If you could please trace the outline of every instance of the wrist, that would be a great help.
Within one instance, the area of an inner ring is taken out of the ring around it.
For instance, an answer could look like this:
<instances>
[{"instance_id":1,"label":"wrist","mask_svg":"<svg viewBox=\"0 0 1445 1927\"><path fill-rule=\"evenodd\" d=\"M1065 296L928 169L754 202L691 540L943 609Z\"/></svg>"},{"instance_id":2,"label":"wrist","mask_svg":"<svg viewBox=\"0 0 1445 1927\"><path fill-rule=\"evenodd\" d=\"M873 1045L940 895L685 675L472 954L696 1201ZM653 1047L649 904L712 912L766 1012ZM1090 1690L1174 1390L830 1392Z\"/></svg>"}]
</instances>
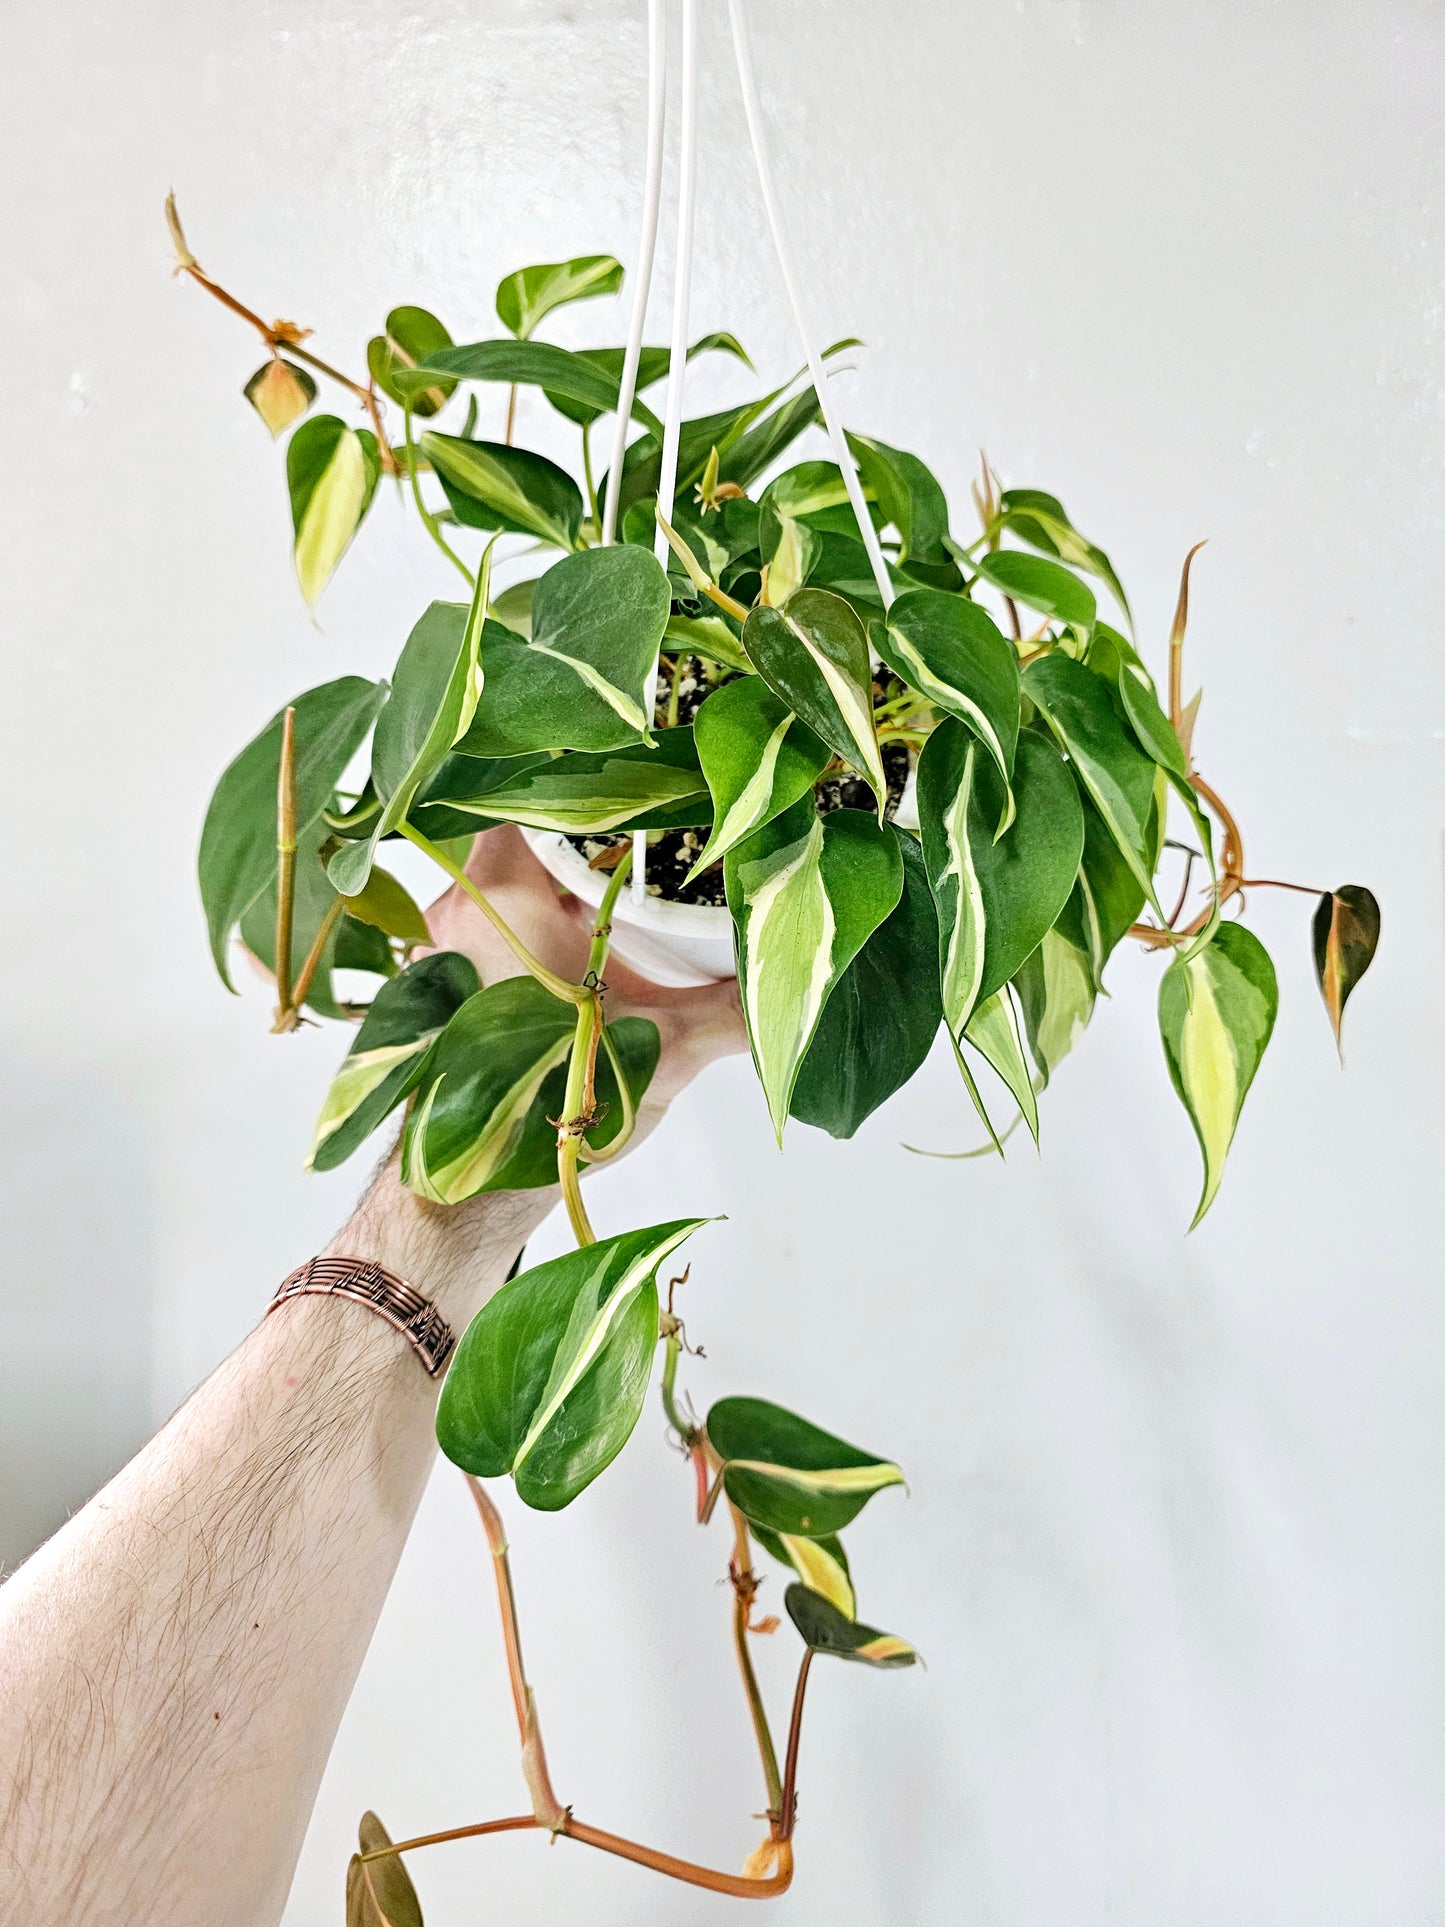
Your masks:
<instances>
[{"instance_id":1,"label":"wrist","mask_svg":"<svg viewBox=\"0 0 1445 1927\"><path fill-rule=\"evenodd\" d=\"M353 1214L319 1256L370 1259L401 1278L434 1303L459 1338L474 1315L502 1283L528 1239L558 1201L556 1187L517 1192L484 1193L455 1205L438 1205L418 1197L400 1181L397 1157L393 1154L379 1172Z\"/></svg>"}]
</instances>

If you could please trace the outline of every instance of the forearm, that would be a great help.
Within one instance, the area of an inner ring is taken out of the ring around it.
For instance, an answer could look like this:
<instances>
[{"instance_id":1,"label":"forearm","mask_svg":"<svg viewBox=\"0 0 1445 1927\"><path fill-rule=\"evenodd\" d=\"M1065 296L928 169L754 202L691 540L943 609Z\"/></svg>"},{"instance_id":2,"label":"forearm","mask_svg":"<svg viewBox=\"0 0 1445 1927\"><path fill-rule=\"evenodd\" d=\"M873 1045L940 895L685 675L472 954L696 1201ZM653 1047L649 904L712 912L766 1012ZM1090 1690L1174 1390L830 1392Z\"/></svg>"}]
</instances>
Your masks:
<instances>
[{"instance_id":1,"label":"forearm","mask_svg":"<svg viewBox=\"0 0 1445 1927\"><path fill-rule=\"evenodd\" d=\"M400 1336L362 1307L333 1299L299 1298L267 1317L156 1438L0 1591L0 1842L12 1868L7 1884L28 1927L68 1927L142 1917L153 1927L255 1927L279 1917L323 1768L433 1461L436 1387ZM433 1297L458 1332L497 1286L552 1200L551 1192L481 1198L446 1213L410 1198L387 1169L330 1250L379 1260Z\"/></svg>"}]
</instances>

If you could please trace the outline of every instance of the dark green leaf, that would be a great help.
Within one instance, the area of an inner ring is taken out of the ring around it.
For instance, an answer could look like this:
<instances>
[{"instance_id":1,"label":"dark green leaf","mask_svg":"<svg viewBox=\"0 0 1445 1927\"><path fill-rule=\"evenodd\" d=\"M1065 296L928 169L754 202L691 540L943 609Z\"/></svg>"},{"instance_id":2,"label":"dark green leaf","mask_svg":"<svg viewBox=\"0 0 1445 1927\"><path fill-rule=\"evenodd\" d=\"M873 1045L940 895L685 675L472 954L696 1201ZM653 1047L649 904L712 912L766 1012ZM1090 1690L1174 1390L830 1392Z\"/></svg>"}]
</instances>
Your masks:
<instances>
[{"instance_id":1,"label":"dark green leaf","mask_svg":"<svg viewBox=\"0 0 1445 1927\"><path fill-rule=\"evenodd\" d=\"M914 1648L897 1636L860 1623L842 1613L832 1601L807 1586L795 1583L785 1591L785 1609L810 1650L881 1667L899 1668L914 1665L918 1656Z\"/></svg>"},{"instance_id":2,"label":"dark green leaf","mask_svg":"<svg viewBox=\"0 0 1445 1927\"><path fill-rule=\"evenodd\" d=\"M567 551L574 549L583 511L582 494L569 474L546 457L500 443L472 440L429 432L421 436L421 449L435 470L458 521L470 527L528 534Z\"/></svg>"},{"instance_id":3,"label":"dark green leaf","mask_svg":"<svg viewBox=\"0 0 1445 1927\"><path fill-rule=\"evenodd\" d=\"M847 438L864 484L876 500L886 522L897 529L901 544L901 559L954 568L944 540L949 530L946 497L933 475L917 457L869 437L850 433Z\"/></svg>"},{"instance_id":4,"label":"dark green leaf","mask_svg":"<svg viewBox=\"0 0 1445 1927\"><path fill-rule=\"evenodd\" d=\"M866 1117L909 1080L925 1060L942 1018L939 988L937 918L917 839L894 831L904 866L904 889L896 907L869 938L829 995L791 1095L791 1115L841 1138L852 1137Z\"/></svg>"},{"instance_id":5,"label":"dark green leaf","mask_svg":"<svg viewBox=\"0 0 1445 1927\"><path fill-rule=\"evenodd\" d=\"M1088 630L1094 623L1097 605L1093 592L1072 573L1058 563L1017 551L999 551L985 554L976 565L983 578L1010 598L1057 620Z\"/></svg>"},{"instance_id":6,"label":"dark green leaf","mask_svg":"<svg viewBox=\"0 0 1445 1927\"><path fill-rule=\"evenodd\" d=\"M754 1059L780 1142L795 1080L831 990L868 938L896 906L903 888L903 867L896 834L863 812L843 808L820 819L809 795L731 850L724 862L727 897L735 927L742 1001Z\"/></svg>"},{"instance_id":7,"label":"dark green leaf","mask_svg":"<svg viewBox=\"0 0 1445 1927\"><path fill-rule=\"evenodd\" d=\"M537 1509L558 1510L572 1501L621 1451L640 1414L658 1338L656 1269L705 1219L685 1219L601 1240L519 1274L500 1289L473 1321L460 1342L444 1384L437 1417L438 1440L447 1457L480 1477L513 1475L520 1498Z\"/></svg>"},{"instance_id":8,"label":"dark green leaf","mask_svg":"<svg viewBox=\"0 0 1445 1927\"><path fill-rule=\"evenodd\" d=\"M613 383L614 399L608 409L553 391L547 391L547 400L561 413L582 427L615 410L625 358L624 348L578 350L580 358L595 365ZM644 346L641 351L637 380L637 391L644 390L666 375L670 360L669 348ZM706 335L687 349L687 361L709 351L725 352L751 367L746 353L733 335L719 332Z\"/></svg>"},{"instance_id":9,"label":"dark green leaf","mask_svg":"<svg viewBox=\"0 0 1445 1927\"><path fill-rule=\"evenodd\" d=\"M936 706L965 723L984 744L1007 785L1012 775L1020 712L1020 683L1017 653L984 610L958 596L921 588L899 595L884 622L875 623L869 633L876 651L894 672Z\"/></svg>"},{"instance_id":10,"label":"dark green leaf","mask_svg":"<svg viewBox=\"0 0 1445 1927\"><path fill-rule=\"evenodd\" d=\"M840 1439L768 1400L732 1396L714 1403L708 1414L706 1428L709 1441L723 1463L723 1479L727 1496L749 1520L774 1533L826 1538L849 1524L878 1490L904 1483L900 1468Z\"/></svg>"},{"instance_id":11,"label":"dark green leaf","mask_svg":"<svg viewBox=\"0 0 1445 1927\"><path fill-rule=\"evenodd\" d=\"M541 387L551 398L562 396L605 414L615 410L619 399L617 377L588 357L543 341L488 340L445 349L427 358L423 366L415 371L398 371L394 379L402 395L422 391L441 374L463 381L478 381ZM633 402L632 417L660 438L662 428L655 414L640 399Z\"/></svg>"},{"instance_id":12,"label":"dark green leaf","mask_svg":"<svg viewBox=\"0 0 1445 1927\"><path fill-rule=\"evenodd\" d=\"M429 355L451 347L452 339L442 323L428 311L415 305L394 308L387 317L385 334L370 339L367 352L368 368L374 383L392 400L404 404L409 400L414 414L425 419L439 412L455 389L456 381L436 380L418 392L403 392L396 383L401 371L414 369Z\"/></svg>"},{"instance_id":13,"label":"dark green leaf","mask_svg":"<svg viewBox=\"0 0 1445 1927\"><path fill-rule=\"evenodd\" d=\"M823 590L805 589L793 597L785 610L763 607L752 610L744 627L743 645L756 670L790 709L872 784L881 810L887 790L872 712L872 675L867 638L857 614L841 597Z\"/></svg>"},{"instance_id":14,"label":"dark green leaf","mask_svg":"<svg viewBox=\"0 0 1445 1927\"><path fill-rule=\"evenodd\" d=\"M693 869L696 875L747 836L807 794L831 759L828 747L760 677L749 675L715 689L698 709L695 727L697 755L712 795L713 832Z\"/></svg>"},{"instance_id":15,"label":"dark green leaf","mask_svg":"<svg viewBox=\"0 0 1445 1927\"><path fill-rule=\"evenodd\" d=\"M1058 499L1044 492L1030 489L1009 489L1000 496L1005 526L1022 540L1072 566L1088 570L1107 583L1127 618L1130 614L1129 605L1122 586L1105 552L1078 534Z\"/></svg>"},{"instance_id":16,"label":"dark green leaf","mask_svg":"<svg viewBox=\"0 0 1445 1927\"><path fill-rule=\"evenodd\" d=\"M494 821L509 821L571 835L600 834L617 831L701 826L712 819L712 800L697 757L691 726L658 730L656 747L638 745L598 754L570 752L555 758L528 762L509 782L485 782L474 797L454 795L450 809ZM466 758L479 777L485 777L496 765Z\"/></svg>"},{"instance_id":17,"label":"dark green leaf","mask_svg":"<svg viewBox=\"0 0 1445 1927\"><path fill-rule=\"evenodd\" d=\"M554 1121L564 1111L567 1065L559 1064L540 1084L510 1153L494 1171L484 1190L503 1192L550 1186L557 1183L557 1131ZM644 1018L620 1017L607 1026L606 1034L621 1064L633 1108L640 1103L655 1072L661 1046L657 1026ZM598 1055L595 1075L598 1121L587 1133L586 1146L602 1152L615 1138L625 1122L625 1109L609 1054L604 1048Z\"/></svg>"},{"instance_id":18,"label":"dark green leaf","mask_svg":"<svg viewBox=\"0 0 1445 1927\"><path fill-rule=\"evenodd\" d=\"M479 988L476 970L469 960L455 952L437 952L415 962L379 989L329 1090L319 1115L308 1167L324 1171L339 1166L414 1088L427 1048L456 1012Z\"/></svg>"}]
</instances>

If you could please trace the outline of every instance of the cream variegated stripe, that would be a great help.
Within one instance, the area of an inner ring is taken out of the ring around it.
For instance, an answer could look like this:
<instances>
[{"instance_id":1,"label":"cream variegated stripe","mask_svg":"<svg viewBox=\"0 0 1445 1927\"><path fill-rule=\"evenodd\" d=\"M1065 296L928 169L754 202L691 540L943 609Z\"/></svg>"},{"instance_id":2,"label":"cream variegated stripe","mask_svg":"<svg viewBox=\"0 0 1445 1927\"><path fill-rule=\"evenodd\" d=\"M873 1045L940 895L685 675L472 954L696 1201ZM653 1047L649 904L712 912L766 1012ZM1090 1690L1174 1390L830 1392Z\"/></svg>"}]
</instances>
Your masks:
<instances>
[{"instance_id":1,"label":"cream variegated stripe","mask_svg":"<svg viewBox=\"0 0 1445 1927\"><path fill-rule=\"evenodd\" d=\"M935 676L919 652L899 629L890 626L888 633L896 654L907 666L909 679L917 690L948 711L965 710L972 726L983 741L1005 782L1006 796L1004 815L997 828L996 838L1005 833L1016 817L1016 806L1002 745L993 726L984 712L965 692Z\"/></svg>"},{"instance_id":2,"label":"cream variegated stripe","mask_svg":"<svg viewBox=\"0 0 1445 1927\"><path fill-rule=\"evenodd\" d=\"M780 1534L779 1539L796 1571L805 1584L825 1598L850 1620L856 1618L856 1601L848 1575L840 1563L818 1542L801 1535Z\"/></svg>"},{"instance_id":3,"label":"cream variegated stripe","mask_svg":"<svg viewBox=\"0 0 1445 1927\"><path fill-rule=\"evenodd\" d=\"M766 601L771 606L781 608L804 584L818 554L817 541L810 530L790 516L780 517L780 538L771 560L766 566Z\"/></svg>"},{"instance_id":4,"label":"cream variegated stripe","mask_svg":"<svg viewBox=\"0 0 1445 1927\"><path fill-rule=\"evenodd\" d=\"M1180 1041L1180 1074L1192 1108L1203 1147L1206 1169L1204 1191L1195 1218L1196 1224L1210 1206L1219 1188L1241 1101L1236 1050L1229 1031L1220 1014L1209 970L1203 960L1187 965L1188 1003Z\"/></svg>"},{"instance_id":5,"label":"cream variegated stripe","mask_svg":"<svg viewBox=\"0 0 1445 1927\"><path fill-rule=\"evenodd\" d=\"M545 655L567 666L585 683L601 696L620 718L642 734L647 734L643 710L640 704L607 679L593 665L534 639L528 646L537 653Z\"/></svg>"},{"instance_id":6,"label":"cream variegated stripe","mask_svg":"<svg viewBox=\"0 0 1445 1927\"><path fill-rule=\"evenodd\" d=\"M657 1244L640 1253L593 1316L585 1335L573 1350L566 1367L549 1386L513 1461L512 1471L514 1478L569 1394L574 1390L605 1344L609 1334L638 1291L644 1288L658 1265L696 1229L698 1221L688 1221Z\"/></svg>"},{"instance_id":7,"label":"cream variegated stripe","mask_svg":"<svg viewBox=\"0 0 1445 1927\"><path fill-rule=\"evenodd\" d=\"M319 477L302 512L294 543L294 562L299 585L309 607L315 604L356 530L365 503L368 485L368 472L360 438L349 428L339 438L329 461Z\"/></svg>"},{"instance_id":8,"label":"cream variegated stripe","mask_svg":"<svg viewBox=\"0 0 1445 1927\"><path fill-rule=\"evenodd\" d=\"M573 1039L566 1032L547 1053L534 1062L507 1090L463 1153L433 1172L426 1159L426 1131L433 1105L444 1078L438 1078L427 1093L411 1135L411 1154L406 1180L419 1194L439 1203L454 1203L473 1195L490 1179L516 1147L532 1103L547 1075L565 1058Z\"/></svg>"},{"instance_id":9,"label":"cream variegated stripe","mask_svg":"<svg viewBox=\"0 0 1445 1927\"><path fill-rule=\"evenodd\" d=\"M1013 1096L1035 1141L1038 1137L1038 1109L1019 1016L1010 987L1006 985L981 1003L971 1017L965 1031L968 1041L977 1048L1004 1082Z\"/></svg>"},{"instance_id":10,"label":"cream variegated stripe","mask_svg":"<svg viewBox=\"0 0 1445 1927\"><path fill-rule=\"evenodd\" d=\"M556 790L570 792L542 802L530 797L526 786L492 791L474 800L449 800L448 808L564 833L605 832L647 810L708 793L698 772L671 768L647 769L635 763L617 766L632 777L630 794L626 774L614 780L610 795L598 791L608 780L607 769L592 777L543 776Z\"/></svg>"},{"instance_id":11,"label":"cream variegated stripe","mask_svg":"<svg viewBox=\"0 0 1445 1927\"><path fill-rule=\"evenodd\" d=\"M1086 1028L1094 1006L1093 983L1084 954L1054 929L1042 939L1041 954L1044 988L1044 1014L1037 1028L1037 1045L1049 1075L1072 1050Z\"/></svg>"},{"instance_id":12,"label":"cream variegated stripe","mask_svg":"<svg viewBox=\"0 0 1445 1927\"><path fill-rule=\"evenodd\" d=\"M916 1651L909 1643L894 1635L881 1635L855 1648L856 1656L876 1663L894 1659L914 1656Z\"/></svg>"},{"instance_id":13,"label":"cream variegated stripe","mask_svg":"<svg viewBox=\"0 0 1445 1927\"><path fill-rule=\"evenodd\" d=\"M823 679L846 728L859 753L859 766L873 785L881 814L887 792L869 697L823 652L815 647L805 630L783 611L782 618L804 649Z\"/></svg>"},{"instance_id":14,"label":"cream variegated stripe","mask_svg":"<svg viewBox=\"0 0 1445 1927\"><path fill-rule=\"evenodd\" d=\"M755 1054L775 1130L781 1140L793 1078L821 1011L831 981L835 918L821 876L822 820L815 815L805 838L742 869L746 897L744 1005Z\"/></svg>"},{"instance_id":15,"label":"cream variegated stripe","mask_svg":"<svg viewBox=\"0 0 1445 1927\"><path fill-rule=\"evenodd\" d=\"M810 1492L847 1494L852 1493L870 1493L905 1482L901 1468L890 1462L881 1462L871 1465L820 1469L801 1469L779 1465L773 1462L741 1459L727 1461L727 1467L765 1476Z\"/></svg>"},{"instance_id":16,"label":"cream variegated stripe","mask_svg":"<svg viewBox=\"0 0 1445 1927\"><path fill-rule=\"evenodd\" d=\"M985 938L985 917L981 892L968 840L968 819L977 751L976 743L969 742L960 781L944 812L943 825L948 858L939 883L953 882L955 886L952 922L945 943L942 976L942 999L945 1016L956 1036L961 1035L973 1010L983 975Z\"/></svg>"},{"instance_id":17,"label":"cream variegated stripe","mask_svg":"<svg viewBox=\"0 0 1445 1927\"><path fill-rule=\"evenodd\" d=\"M412 1042L380 1047L348 1056L334 1078L326 1096L306 1163L309 1170L319 1148L354 1112L361 1103L389 1074L395 1066L423 1052L440 1032L434 1028Z\"/></svg>"},{"instance_id":18,"label":"cream variegated stripe","mask_svg":"<svg viewBox=\"0 0 1445 1927\"><path fill-rule=\"evenodd\" d=\"M748 782L717 825L697 861L698 869L719 859L763 821L771 797L776 767L784 739L796 718L790 711L771 733L761 752L757 765Z\"/></svg>"}]
</instances>

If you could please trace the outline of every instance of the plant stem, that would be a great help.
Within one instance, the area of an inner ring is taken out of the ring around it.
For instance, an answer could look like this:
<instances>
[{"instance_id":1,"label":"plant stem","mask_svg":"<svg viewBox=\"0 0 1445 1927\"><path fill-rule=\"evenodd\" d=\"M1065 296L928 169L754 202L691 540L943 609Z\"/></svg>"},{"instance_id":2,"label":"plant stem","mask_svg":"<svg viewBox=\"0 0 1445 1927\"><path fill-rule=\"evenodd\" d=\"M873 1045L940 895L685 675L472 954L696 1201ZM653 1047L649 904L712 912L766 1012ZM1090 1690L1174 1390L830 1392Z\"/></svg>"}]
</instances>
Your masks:
<instances>
[{"instance_id":1,"label":"plant stem","mask_svg":"<svg viewBox=\"0 0 1445 1927\"><path fill-rule=\"evenodd\" d=\"M297 839L297 812L294 739L295 707L289 705L284 714L278 768L277 813L277 899L274 968L277 998L274 1029L289 1029L292 1009L291 966Z\"/></svg>"},{"instance_id":2,"label":"plant stem","mask_svg":"<svg viewBox=\"0 0 1445 1927\"><path fill-rule=\"evenodd\" d=\"M581 1194L578 1164L585 1132L594 1121L596 1057L602 1028L601 977L609 946L612 913L631 866L630 845L611 874L595 916L585 981L587 1000L579 1005L561 1116L557 1125L557 1153L558 1175L573 1232L579 1246L597 1242Z\"/></svg>"},{"instance_id":3,"label":"plant stem","mask_svg":"<svg viewBox=\"0 0 1445 1927\"><path fill-rule=\"evenodd\" d=\"M328 907L305 958L292 990L293 1015L297 1014L304 1003L319 968L327 944L346 907L346 899L338 895Z\"/></svg>"},{"instance_id":4,"label":"plant stem","mask_svg":"<svg viewBox=\"0 0 1445 1927\"><path fill-rule=\"evenodd\" d=\"M510 384L504 439L506 445L510 446L513 440L518 391L516 383Z\"/></svg>"},{"instance_id":5,"label":"plant stem","mask_svg":"<svg viewBox=\"0 0 1445 1927\"><path fill-rule=\"evenodd\" d=\"M805 1694L814 1650L810 1647L804 1650L796 1685L785 1759L782 1801L782 1838L791 1839L796 1824L796 1781Z\"/></svg>"},{"instance_id":6,"label":"plant stem","mask_svg":"<svg viewBox=\"0 0 1445 1927\"><path fill-rule=\"evenodd\" d=\"M768 1811L775 1828L781 1824L783 1791L774 1744L764 1704L747 1644L751 1607L757 1588L756 1578L751 1569L750 1540L747 1524L741 1512L729 1502L735 1532L736 1550L730 1562L730 1575L734 1592L733 1630L736 1653L756 1737L768 1795Z\"/></svg>"},{"instance_id":7,"label":"plant stem","mask_svg":"<svg viewBox=\"0 0 1445 1927\"><path fill-rule=\"evenodd\" d=\"M590 450L590 434L591 422L582 425L581 434L583 468L591 518L594 524L600 529L599 509Z\"/></svg>"},{"instance_id":8,"label":"plant stem","mask_svg":"<svg viewBox=\"0 0 1445 1927\"><path fill-rule=\"evenodd\" d=\"M472 573L443 537L436 517L427 509L421 490L416 467L416 454L413 435L413 410L409 401L404 407L404 428L408 475L413 499L419 516L433 541L461 573L471 588L475 589L475 580Z\"/></svg>"},{"instance_id":9,"label":"plant stem","mask_svg":"<svg viewBox=\"0 0 1445 1927\"><path fill-rule=\"evenodd\" d=\"M1169 708L1170 720L1177 734L1181 728L1183 720L1182 678L1182 653L1188 615L1189 580L1192 561L1204 544L1202 540L1191 548L1183 563L1179 592L1169 640Z\"/></svg>"},{"instance_id":10,"label":"plant stem","mask_svg":"<svg viewBox=\"0 0 1445 1927\"><path fill-rule=\"evenodd\" d=\"M526 970L560 1000L579 1006L591 1001L592 992L559 976L540 961L514 933L460 865L411 824L404 820L396 826L399 833L438 864L482 911Z\"/></svg>"}]
</instances>

